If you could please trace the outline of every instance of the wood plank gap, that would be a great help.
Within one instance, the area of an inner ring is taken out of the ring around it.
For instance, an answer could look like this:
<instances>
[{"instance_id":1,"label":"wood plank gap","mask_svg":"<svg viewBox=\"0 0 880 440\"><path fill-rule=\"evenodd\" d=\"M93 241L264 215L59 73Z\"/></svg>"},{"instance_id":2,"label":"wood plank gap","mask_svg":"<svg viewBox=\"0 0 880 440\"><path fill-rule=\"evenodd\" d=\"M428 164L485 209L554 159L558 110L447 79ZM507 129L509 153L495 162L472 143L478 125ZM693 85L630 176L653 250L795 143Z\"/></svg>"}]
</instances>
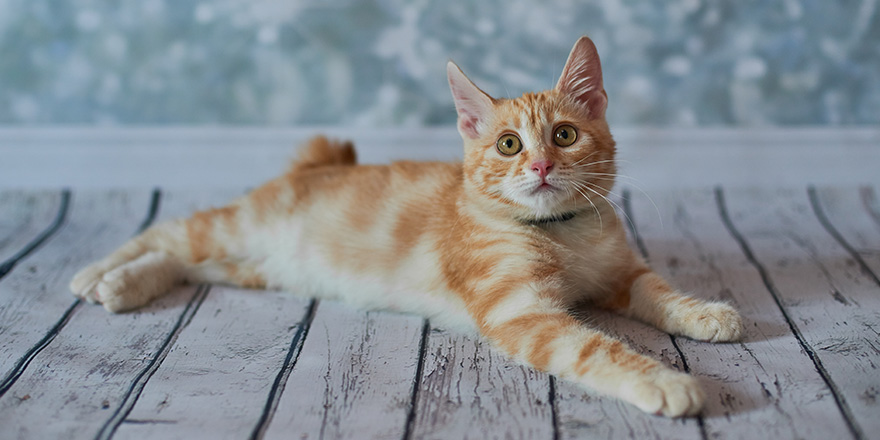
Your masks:
<instances>
[{"instance_id":1,"label":"wood plank gap","mask_svg":"<svg viewBox=\"0 0 880 440\"><path fill-rule=\"evenodd\" d=\"M807 189L809 200L814 213L823 227L851 256L859 265L864 274L872 278L875 283L880 287L880 279L877 274L873 271L861 256L855 249L832 224L826 215L819 199L814 185L809 185Z\"/></svg>"},{"instance_id":2,"label":"wood plank gap","mask_svg":"<svg viewBox=\"0 0 880 440\"><path fill-rule=\"evenodd\" d=\"M631 193L629 188L624 188L622 192L622 203L624 212L629 220L627 224L643 258L650 264L650 258L646 247L640 235L633 219L634 214L632 210L631 199ZM670 340L678 355L681 360L684 372L689 373L691 372L686 356L678 344L676 336L669 334ZM696 416L697 422L701 436L704 440L708 438L705 423L704 417L701 413Z\"/></svg>"},{"instance_id":3,"label":"wood plank gap","mask_svg":"<svg viewBox=\"0 0 880 440\"><path fill-rule=\"evenodd\" d=\"M274 381L262 413L250 437L251 440L258 440L263 438L268 427L271 422L280 400L289 377L296 364L304 342L307 336L316 312L319 301L313 298L310 303L306 312L306 316L301 326L295 334L291 341L290 347L279 371Z\"/></svg>"},{"instance_id":4,"label":"wood plank gap","mask_svg":"<svg viewBox=\"0 0 880 440\"><path fill-rule=\"evenodd\" d=\"M62 196L57 216L51 225L21 250L0 265L0 280L13 269L15 265L26 257L37 248L58 230L64 222L68 213L71 196L71 191L66 188L62 190Z\"/></svg>"},{"instance_id":5,"label":"wood plank gap","mask_svg":"<svg viewBox=\"0 0 880 440\"><path fill-rule=\"evenodd\" d=\"M719 186L714 189L717 206L723 223L733 238L739 245L747 259L757 270L765 287L771 295L789 327L802 348L807 354L825 383L829 388L836 403L843 416L852 435L857 439L862 439L866 438L860 427L856 424L851 410L836 385L832 381L828 372L814 350L807 342L782 303L778 290L770 278L765 266L756 258L750 246L731 220L726 204L723 189Z\"/></svg>"},{"instance_id":6,"label":"wood plank gap","mask_svg":"<svg viewBox=\"0 0 880 440\"><path fill-rule=\"evenodd\" d=\"M62 315L38 343L31 347L16 363L14 367L0 385L0 399L10 389L28 367L33 359L53 340L69 321L73 314L83 303L81 299L75 299ZM58 215L54 222L32 242L0 267L0 278L10 271L14 265L25 257L58 230L64 222L70 207L71 193L70 189L63 189ZM155 219L159 208L161 196L161 191L157 187L152 194L150 204L147 215L141 223L137 231L138 234L149 227Z\"/></svg>"},{"instance_id":7,"label":"wood plank gap","mask_svg":"<svg viewBox=\"0 0 880 440\"><path fill-rule=\"evenodd\" d=\"M122 422L125 424L140 425L149 425L174 424L177 422L165 420L143 419L126 419Z\"/></svg>"},{"instance_id":8,"label":"wood plank gap","mask_svg":"<svg viewBox=\"0 0 880 440\"><path fill-rule=\"evenodd\" d=\"M106 440L111 438L134 406L147 383L165 358L182 330L189 324L210 291L210 285L202 284L195 292L157 352L146 366L135 378L123 397L122 402L116 409L113 414L105 423L96 436L96 440Z\"/></svg>"},{"instance_id":9,"label":"wood plank gap","mask_svg":"<svg viewBox=\"0 0 880 440\"><path fill-rule=\"evenodd\" d=\"M688 363L687 358L685 354L678 344L677 337L671 334L669 336L672 344L678 354L680 358L682 363L682 367L685 373L691 374L691 369ZM703 415L704 414L700 413L696 415L696 419L699 429L701 437L705 440L708 440L708 434L706 429L705 420Z\"/></svg>"},{"instance_id":10,"label":"wood plank gap","mask_svg":"<svg viewBox=\"0 0 880 440\"><path fill-rule=\"evenodd\" d=\"M622 192L621 201L623 211L627 218L627 227L632 235L640 254L645 260L649 260L649 254L646 246L632 218L631 195L629 188L624 188Z\"/></svg>"},{"instance_id":11,"label":"wood plank gap","mask_svg":"<svg viewBox=\"0 0 880 440\"><path fill-rule=\"evenodd\" d=\"M430 324L428 319L424 319L418 353L418 360L416 368L416 374L413 382L413 386L411 394L409 411L407 417L403 440L410 440L412 433L412 428L415 420L417 403L419 396L419 390L421 386L423 370L427 348L427 342L430 329Z\"/></svg>"},{"instance_id":12,"label":"wood plank gap","mask_svg":"<svg viewBox=\"0 0 880 440\"><path fill-rule=\"evenodd\" d=\"M161 189L157 187L153 189L151 196L150 204L147 215L141 224L139 225L138 232L139 234L145 230L154 222L159 211L161 198Z\"/></svg>"},{"instance_id":13,"label":"wood plank gap","mask_svg":"<svg viewBox=\"0 0 880 440\"><path fill-rule=\"evenodd\" d=\"M553 431L552 436L553 440L560 440L560 435L557 411L556 386L556 378L552 375L548 375L549 387L549 395L548 400L551 411L551 419Z\"/></svg>"},{"instance_id":14,"label":"wood plank gap","mask_svg":"<svg viewBox=\"0 0 880 440\"><path fill-rule=\"evenodd\" d=\"M62 316L40 341L28 350L16 363L13 369L7 376L0 385L0 399L11 388L30 364L30 363L57 335L70 319L74 312L82 305L82 300L76 298Z\"/></svg>"}]
</instances>

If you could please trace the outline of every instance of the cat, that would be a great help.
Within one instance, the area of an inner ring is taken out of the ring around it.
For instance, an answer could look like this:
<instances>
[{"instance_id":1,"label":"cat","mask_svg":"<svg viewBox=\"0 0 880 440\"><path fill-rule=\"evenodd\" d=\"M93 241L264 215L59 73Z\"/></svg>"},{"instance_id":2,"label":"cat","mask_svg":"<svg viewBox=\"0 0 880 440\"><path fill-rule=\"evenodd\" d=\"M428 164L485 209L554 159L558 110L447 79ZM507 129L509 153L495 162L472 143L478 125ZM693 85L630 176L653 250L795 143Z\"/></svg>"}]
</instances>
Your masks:
<instances>
[{"instance_id":1,"label":"cat","mask_svg":"<svg viewBox=\"0 0 880 440\"><path fill-rule=\"evenodd\" d=\"M139 308L179 283L223 283L253 288L278 288L325 298L341 299L358 306L420 313L436 325L475 331L503 353L527 365L634 404L643 411L674 417L699 414L705 397L696 380L634 350L573 317L574 309L585 303L648 323L668 333L711 342L736 341L742 334L742 319L730 305L684 296L645 265L628 247L624 226L607 198L616 174L614 142L604 116L607 103L597 49L587 36L576 41L555 88L513 99L494 99L473 84L451 60L446 67L464 146L463 163L398 162L385 166L357 165L353 145L320 137L310 140L288 172L224 207L195 213L192 217L154 225L107 257L81 270L69 285L76 296L102 305L111 313Z\"/></svg>"}]
</instances>

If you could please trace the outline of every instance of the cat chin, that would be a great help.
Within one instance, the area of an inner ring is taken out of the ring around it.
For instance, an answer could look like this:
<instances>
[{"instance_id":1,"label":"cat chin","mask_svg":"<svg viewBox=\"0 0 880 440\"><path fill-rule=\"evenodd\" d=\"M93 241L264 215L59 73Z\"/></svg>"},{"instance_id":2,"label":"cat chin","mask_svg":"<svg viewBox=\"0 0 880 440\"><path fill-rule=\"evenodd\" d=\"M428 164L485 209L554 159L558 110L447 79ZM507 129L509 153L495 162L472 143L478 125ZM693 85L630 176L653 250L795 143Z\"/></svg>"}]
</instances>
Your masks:
<instances>
[{"instance_id":1,"label":"cat chin","mask_svg":"<svg viewBox=\"0 0 880 440\"><path fill-rule=\"evenodd\" d=\"M527 214L522 218L546 218L555 216L561 212L566 211L566 207L561 202L561 197L553 193L540 193L521 198L523 199L516 201L526 208Z\"/></svg>"}]
</instances>

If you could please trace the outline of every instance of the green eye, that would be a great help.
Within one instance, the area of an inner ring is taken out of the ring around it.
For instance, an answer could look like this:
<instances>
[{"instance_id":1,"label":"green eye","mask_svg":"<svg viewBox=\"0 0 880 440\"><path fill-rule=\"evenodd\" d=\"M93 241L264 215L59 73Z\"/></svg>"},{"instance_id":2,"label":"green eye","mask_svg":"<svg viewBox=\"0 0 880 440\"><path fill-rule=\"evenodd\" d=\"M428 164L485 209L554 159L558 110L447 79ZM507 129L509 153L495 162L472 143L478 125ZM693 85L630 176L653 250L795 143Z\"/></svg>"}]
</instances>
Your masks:
<instances>
[{"instance_id":1,"label":"green eye","mask_svg":"<svg viewBox=\"0 0 880 440\"><path fill-rule=\"evenodd\" d=\"M569 125L560 125L554 132L554 140L555 144L561 147L566 147L572 145L576 141L577 137L577 132L573 126Z\"/></svg>"},{"instance_id":2,"label":"green eye","mask_svg":"<svg viewBox=\"0 0 880 440\"><path fill-rule=\"evenodd\" d=\"M507 156L511 156L516 154L522 150L522 144L520 140L516 135L510 134L502 135L497 142L497 150L503 155Z\"/></svg>"}]
</instances>

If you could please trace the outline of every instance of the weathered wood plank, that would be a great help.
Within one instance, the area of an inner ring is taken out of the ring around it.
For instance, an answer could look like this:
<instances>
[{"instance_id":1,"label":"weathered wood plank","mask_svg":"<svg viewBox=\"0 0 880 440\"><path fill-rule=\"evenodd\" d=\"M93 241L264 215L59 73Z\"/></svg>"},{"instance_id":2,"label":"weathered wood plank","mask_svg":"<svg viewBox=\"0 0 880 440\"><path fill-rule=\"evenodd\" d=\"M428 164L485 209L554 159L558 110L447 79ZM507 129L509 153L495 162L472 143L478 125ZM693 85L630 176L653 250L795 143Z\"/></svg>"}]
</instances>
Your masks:
<instances>
[{"instance_id":1,"label":"weathered wood plank","mask_svg":"<svg viewBox=\"0 0 880 440\"><path fill-rule=\"evenodd\" d=\"M38 344L71 306L74 300L67 287L70 278L85 262L100 257L133 234L148 211L150 196L148 191L134 193L120 192L78 194L73 197L68 220L51 240L40 250L21 263L19 267L0 281L0 378L6 382L17 367L21 367L29 350Z\"/></svg>"},{"instance_id":2,"label":"weathered wood plank","mask_svg":"<svg viewBox=\"0 0 880 440\"><path fill-rule=\"evenodd\" d=\"M553 412L550 402L549 375L518 365L476 338L435 328L429 333L420 385L418 390L411 434L415 439L484 439L509 438L513 439L552 438L554 434Z\"/></svg>"},{"instance_id":3,"label":"weathered wood plank","mask_svg":"<svg viewBox=\"0 0 880 440\"><path fill-rule=\"evenodd\" d=\"M65 207L61 205L63 199L61 191L51 191L29 192L8 190L0 192L0 278L6 275L11 269L14 264L28 253L30 247L44 234L52 233L51 228L59 219L59 210Z\"/></svg>"},{"instance_id":4,"label":"weathered wood plank","mask_svg":"<svg viewBox=\"0 0 880 440\"><path fill-rule=\"evenodd\" d=\"M751 250L755 265L766 274L765 282L783 307L787 319L820 371L830 383L832 394L822 394L820 398L836 399L856 436L877 436L880 431L880 408L876 398L880 388L880 346L877 342L877 324L880 320L880 288L854 262L850 254L824 229L814 214L805 190L754 191L730 191L725 197L732 225L742 237L744 245Z\"/></svg>"},{"instance_id":5,"label":"weathered wood plank","mask_svg":"<svg viewBox=\"0 0 880 440\"><path fill-rule=\"evenodd\" d=\"M818 214L826 217L833 231L839 233L844 242L857 253L857 258L861 259L874 276L880 275L880 201L873 187L863 187L859 188L849 187L826 187L814 190L811 196L814 210L820 210Z\"/></svg>"},{"instance_id":6,"label":"weathered wood plank","mask_svg":"<svg viewBox=\"0 0 880 440\"><path fill-rule=\"evenodd\" d=\"M746 324L744 340L740 343L714 344L679 338L677 343L688 361L692 373L705 379L702 383L707 394L704 424L708 438L844 438L850 433L834 401L828 397L828 388L797 340L761 279L723 223L712 190L667 192L654 196L654 204L644 195L632 194L633 219L637 224L653 268L679 288L699 298L728 301L742 313Z\"/></svg>"},{"instance_id":7,"label":"weathered wood plank","mask_svg":"<svg viewBox=\"0 0 880 440\"><path fill-rule=\"evenodd\" d=\"M242 439L248 437L261 414L274 379L284 360L292 338L298 330L309 302L283 292L260 292L221 286L213 286L191 323L179 334L175 344L144 389L135 405L116 432L118 438L136 439L141 438L184 439L200 438L223 439Z\"/></svg>"},{"instance_id":8,"label":"weathered wood plank","mask_svg":"<svg viewBox=\"0 0 880 440\"><path fill-rule=\"evenodd\" d=\"M265 433L265 439L286 438L350 438L403 439L409 412L422 332L422 319L415 316L381 312L364 312L334 301L323 301L318 304L316 313L296 363L289 377L276 410Z\"/></svg>"},{"instance_id":9,"label":"weathered wood plank","mask_svg":"<svg viewBox=\"0 0 880 440\"><path fill-rule=\"evenodd\" d=\"M13 427L9 435L22 438L78 438L110 435L141 388L198 307L205 295L195 287L184 287L136 313L113 316L97 306L83 306L75 310L69 321L45 349L37 354L29 367L0 400L0 425ZM25 289L41 289L40 284L48 285L38 307L57 302L70 302L67 284L74 271L83 264L119 245L136 230L146 210L149 192L137 197L138 215L127 214L132 196L127 193L111 193L111 196L96 196L93 203L74 204L71 221L62 231L70 236L63 241L61 235L49 244L57 245L51 251L48 247L34 257L45 255L51 264L33 266L43 279L24 279L20 282L6 284L19 295L26 294ZM197 201L169 197L163 204L160 217L177 216L191 211L194 205L204 205L204 199ZM52 320L61 314L55 311Z\"/></svg>"}]
</instances>

